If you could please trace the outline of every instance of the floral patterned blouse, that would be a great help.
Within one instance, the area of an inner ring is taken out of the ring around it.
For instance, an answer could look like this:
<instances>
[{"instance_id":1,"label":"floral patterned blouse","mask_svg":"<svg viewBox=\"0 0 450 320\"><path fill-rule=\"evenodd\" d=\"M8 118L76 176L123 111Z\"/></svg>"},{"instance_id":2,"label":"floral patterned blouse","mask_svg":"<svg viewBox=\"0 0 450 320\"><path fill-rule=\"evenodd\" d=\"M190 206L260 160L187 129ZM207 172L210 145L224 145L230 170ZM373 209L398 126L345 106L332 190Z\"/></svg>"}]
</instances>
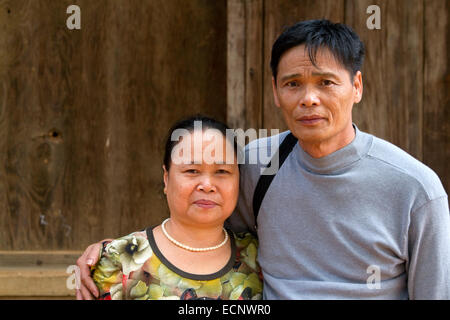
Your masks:
<instances>
[{"instance_id":1,"label":"floral patterned blouse","mask_svg":"<svg viewBox=\"0 0 450 320\"><path fill-rule=\"evenodd\" d=\"M232 253L229 262L222 269L215 273L207 275L198 275L185 272L172 265L162 254L158 248L153 235L153 227L146 230L132 233L126 236L104 243L99 262L92 270L93 279L100 291L100 299L105 300L127 299L150 300L178 299L187 300L191 299L254 300L262 298L262 276L256 258L258 242L256 238L249 233L235 234L227 229L230 237Z\"/></svg>"}]
</instances>

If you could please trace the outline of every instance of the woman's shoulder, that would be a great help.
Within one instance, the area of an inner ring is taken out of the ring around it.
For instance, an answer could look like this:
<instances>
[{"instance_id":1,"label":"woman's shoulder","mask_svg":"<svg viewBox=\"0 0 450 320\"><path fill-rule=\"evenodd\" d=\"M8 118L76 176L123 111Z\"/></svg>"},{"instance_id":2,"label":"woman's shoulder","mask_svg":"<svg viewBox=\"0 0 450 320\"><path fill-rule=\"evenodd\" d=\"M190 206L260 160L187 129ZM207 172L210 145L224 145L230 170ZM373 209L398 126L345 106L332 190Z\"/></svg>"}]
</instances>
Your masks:
<instances>
[{"instance_id":1,"label":"woman's shoulder","mask_svg":"<svg viewBox=\"0 0 450 320\"><path fill-rule=\"evenodd\" d=\"M143 263L152 256L152 250L148 240L146 230L141 231L136 231L129 234L113 240L104 246L104 255L106 256L114 263L120 264L124 274L128 274L142 267Z\"/></svg>"},{"instance_id":2,"label":"woman's shoulder","mask_svg":"<svg viewBox=\"0 0 450 320\"><path fill-rule=\"evenodd\" d=\"M99 261L92 271L93 279L100 291L101 299L119 299L132 297L136 296L136 293L141 286L143 282L136 278L143 274L142 269L147 260L151 258L153 254L145 230L141 231L136 231L108 242L104 242Z\"/></svg>"}]
</instances>

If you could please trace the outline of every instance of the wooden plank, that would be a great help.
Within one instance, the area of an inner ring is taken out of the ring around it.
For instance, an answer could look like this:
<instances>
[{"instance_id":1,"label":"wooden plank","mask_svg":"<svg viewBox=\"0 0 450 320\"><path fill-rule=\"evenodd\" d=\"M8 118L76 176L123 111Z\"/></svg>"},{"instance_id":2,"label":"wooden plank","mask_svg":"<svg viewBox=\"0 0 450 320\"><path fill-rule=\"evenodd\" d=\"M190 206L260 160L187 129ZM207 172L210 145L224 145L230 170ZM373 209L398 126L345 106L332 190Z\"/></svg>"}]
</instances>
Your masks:
<instances>
[{"instance_id":1,"label":"wooden plank","mask_svg":"<svg viewBox=\"0 0 450 320\"><path fill-rule=\"evenodd\" d=\"M450 158L450 46L450 34L449 30L450 22L450 5L449 1L443 0L426 1L425 6L424 46L425 50L424 65L424 119L423 132L424 162L432 168L439 175L448 195L450 192L450 167L447 162Z\"/></svg>"},{"instance_id":2,"label":"wooden plank","mask_svg":"<svg viewBox=\"0 0 450 320\"><path fill-rule=\"evenodd\" d=\"M418 159L422 159L423 148L422 135L423 89L423 0L406 0L384 1L360 0L362 1L347 1L345 22L356 30L366 47L366 56L363 68L363 77L364 89L362 101L353 107L353 120L361 130L368 132L393 143L411 154ZM381 10L381 29L368 30L366 23L369 16L366 12L368 5L378 5Z\"/></svg>"},{"instance_id":3,"label":"wooden plank","mask_svg":"<svg viewBox=\"0 0 450 320\"><path fill-rule=\"evenodd\" d=\"M287 130L281 112L275 105L273 101L272 84L272 74L270 68L270 60L271 50L273 43L286 27L290 26L297 22L304 20L325 18L337 22L344 22L344 0L324 0L320 1L306 0L288 0L284 1L266 0L264 3L264 79L263 91L264 91L263 127L269 129L279 129L281 131Z\"/></svg>"},{"instance_id":4,"label":"wooden plank","mask_svg":"<svg viewBox=\"0 0 450 320\"><path fill-rule=\"evenodd\" d=\"M246 124L245 113L246 108L245 93L245 85L246 41L246 35L245 28L246 24L245 11L245 0L228 0L227 3L227 124L232 128L244 128Z\"/></svg>"},{"instance_id":5,"label":"wooden plank","mask_svg":"<svg viewBox=\"0 0 450 320\"><path fill-rule=\"evenodd\" d=\"M246 107L245 111L246 123L245 129L251 128L258 129L262 127L263 93L263 76L264 72L263 57L263 0L254 0L246 2L246 68L245 72L246 102Z\"/></svg>"},{"instance_id":6,"label":"wooden plank","mask_svg":"<svg viewBox=\"0 0 450 320\"><path fill-rule=\"evenodd\" d=\"M0 299L11 298L62 298L66 299L75 297L75 290L68 288L67 283L74 284L69 278L72 274L67 272L69 266L76 264L76 260L83 253L79 251L0 251L0 280L2 284L0 287Z\"/></svg>"},{"instance_id":7,"label":"wooden plank","mask_svg":"<svg viewBox=\"0 0 450 320\"><path fill-rule=\"evenodd\" d=\"M71 289L68 289L66 283L69 276L66 272L66 268L59 267L57 268L42 268L38 270L27 268L8 268L0 267L0 280L3 286L0 286L0 296L13 297L71 297L75 296L75 290Z\"/></svg>"},{"instance_id":8,"label":"wooden plank","mask_svg":"<svg viewBox=\"0 0 450 320\"><path fill-rule=\"evenodd\" d=\"M72 100L71 91L72 83L68 75L67 59L71 59L74 49L68 38L69 34L65 24L65 9L64 2L33 1L3 1L0 5L0 12L7 12L0 34L0 40L3 48L8 48L7 53L1 57L6 71L1 78L2 97L1 101L2 117L2 134L0 140L2 193L0 214L1 228L0 242L1 248L31 248L45 245L48 249L69 245L70 224L61 212L63 200L61 182L64 175L64 159L66 155L63 140L65 136L64 123L67 119L65 106Z\"/></svg>"},{"instance_id":9,"label":"wooden plank","mask_svg":"<svg viewBox=\"0 0 450 320\"><path fill-rule=\"evenodd\" d=\"M81 257L82 251L73 251L67 250L69 251L0 251L0 267L7 267L11 268L16 267L31 267L39 269L39 268L53 266L62 266L67 268L67 266L76 264L76 261L80 255Z\"/></svg>"},{"instance_id":10,"label":"wooden plank","mask_svg":"<svg viewBox=\"0 0 450 320\"><path fill-rule=\"evenodd\" d=\"M262 45L263 41L263 0L257 0L247 1L239 0L229 0L227 9L228 11L228 18L227 25L228 31L227 66L227 120L230 127L235 128L241 128L245 130L249 128L259 129L262 124L262 91L263 49Z\"/></svg>"}]
</instances>

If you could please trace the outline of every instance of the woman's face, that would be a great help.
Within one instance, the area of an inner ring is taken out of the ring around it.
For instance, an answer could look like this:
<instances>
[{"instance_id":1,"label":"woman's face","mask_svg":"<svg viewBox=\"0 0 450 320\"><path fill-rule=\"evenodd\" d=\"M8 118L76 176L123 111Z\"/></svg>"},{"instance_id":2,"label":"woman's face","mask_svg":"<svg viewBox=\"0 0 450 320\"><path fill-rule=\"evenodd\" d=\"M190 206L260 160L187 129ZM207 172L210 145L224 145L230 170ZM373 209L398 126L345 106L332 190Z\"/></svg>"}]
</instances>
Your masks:
<instances>
[{"instance_id":1,"label":"woman's face","mask_svg":"<svg viewBox=\"0 0 450 320\"><path fill-rule=\"evenodd\" d=\"M185 136L173 149L170 167L168 172L164 166L164 180L165 186L164 190L166 194L171 217L186 224L207 226L214 226L221 225L232 213L238 200L239 184L239 169L235 155L230 158L230 153L234 153L233 146L221 133L211 134L209 130L193 132ZM176 162L174 157L179 157Z\"/></svg>"}]
</instances>

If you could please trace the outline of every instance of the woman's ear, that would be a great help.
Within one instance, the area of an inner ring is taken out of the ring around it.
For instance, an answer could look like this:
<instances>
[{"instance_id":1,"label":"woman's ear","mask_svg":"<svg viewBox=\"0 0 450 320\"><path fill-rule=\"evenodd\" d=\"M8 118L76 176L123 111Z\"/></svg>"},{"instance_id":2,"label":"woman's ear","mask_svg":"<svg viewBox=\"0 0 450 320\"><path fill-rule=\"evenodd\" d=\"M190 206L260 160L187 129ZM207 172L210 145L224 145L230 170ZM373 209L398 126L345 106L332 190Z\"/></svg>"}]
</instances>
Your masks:
<instances>
[{"instance_id":1,"label":"woman's ear","mask_svg":"<svg viewBox=\"0 0 450 320\"><path fill-rule=\"evenodd\" d=\"M164 194L167 194L168 177L168 171L166 169L165 165L163 165L163 174L164 184L164 188L163 190Z\"/></svg>"}]
</instances>

